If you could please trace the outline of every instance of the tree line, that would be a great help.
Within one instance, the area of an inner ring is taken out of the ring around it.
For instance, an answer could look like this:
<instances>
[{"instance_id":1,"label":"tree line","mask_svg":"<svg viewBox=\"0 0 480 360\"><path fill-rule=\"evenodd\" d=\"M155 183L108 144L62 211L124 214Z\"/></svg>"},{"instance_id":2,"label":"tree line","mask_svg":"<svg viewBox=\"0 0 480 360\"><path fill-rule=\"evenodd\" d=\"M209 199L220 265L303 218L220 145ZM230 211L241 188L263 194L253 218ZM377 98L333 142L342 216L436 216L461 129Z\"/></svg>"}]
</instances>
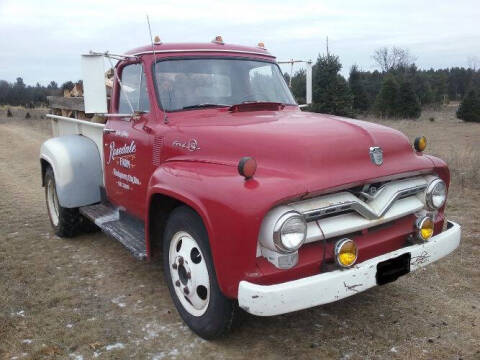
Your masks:
<instances>
[{"instance_id":1,"label":"tree line","mask_svg":"<svg viewBox=\"0 0 480 360\"><path fill-rule=\"evenodd\" d=\"M21 77L18 77L14 83L10 83L4 80L0 80L0 105L24 106L29 107L47 105L47 96L59 96L63 94L63 90L68 88L70 90L74 87L74 83L70 81L65 82L60 87L55 81L51 81L47 86L43 86L38 83L34 86L26 85Z\"/></svg>"},{"instance_id":2,"label":"tree line","mask_svg":"<svg viewBox=\"0 0 480 360\"><path fill-rule=\"evenodd\" d=\"M415 59L407 50L395 47L389 49L384 47L376 50L372 57L380 70L364 71L355 65L351 67L347 81L340 73L342 66L338 56L327 53L319 56L312 69L313 81L313 102L308 110L312 111L352 117L364 113L372 113L379 117L390 118L419 118L422 108L429 107L434 107L453 101L462 101L456 116L467 121L480 121L480 70L473 68L454 67L447 69L435 69L423 70L418 68L415 63ZM305 85L306 77L305 70L299 70L290 78L289 74L284 74L286 79L291 85L292 92L299 103L305 103L306 93Z\"/></svg>"},{"instance_id":3,"label":"tree line","mask_svg":"<svg viewBox=\"0 0 480 360\"><path fill-rule=\"evenodd\" d=\"M365 71L355 65L351 67L348 79L344 78L340 73L342 65L338 56L328 53L319 55L312 69L313 81L313 102L309 108L310 111L353 117L363 113L371 113L383 118L418 118L423 108L430 106L435 107L453 101L462 101L456 114L460 119L480 122L480 72L474 64L469 68L455 67L447 69L427 70L419 69L415 63L415 59L407 50L396 47L383 47L376 50L372 57L379 70ZM63 94L63 89L72 89L75 84L69 80L60 86L53 80L45 87L38 83L34 86L27 86L19 76L13 84L0 79L0 105L21 105L30 107L48 104L46 96ZM305 83L306 79L305 70L299 70L291 77L286 72L284 75L299 103L305 103L306 95Z\"/></svg>"}]
</instances>

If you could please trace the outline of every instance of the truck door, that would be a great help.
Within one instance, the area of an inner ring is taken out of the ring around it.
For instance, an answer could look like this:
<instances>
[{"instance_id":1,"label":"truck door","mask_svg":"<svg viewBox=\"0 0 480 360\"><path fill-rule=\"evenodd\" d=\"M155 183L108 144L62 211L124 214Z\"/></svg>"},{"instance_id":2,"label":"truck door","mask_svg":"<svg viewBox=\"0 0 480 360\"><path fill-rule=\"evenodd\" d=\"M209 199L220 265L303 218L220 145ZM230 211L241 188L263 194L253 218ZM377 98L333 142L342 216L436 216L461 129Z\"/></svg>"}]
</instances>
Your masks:
<instances>
[{"instance_id":1,"label":"truck door","mask_svg":"<svg viewBox=\"0 0 480 360\"><path fill-rule=\"evenodd\" d=\"M126 117L109 117L104 130L105 185L108 199L114 204L123 208L133 215L143 220L145 212L145 204L148 181L153 171L152 156L152 150L153 136L150 132L149 122L153 121L147 88L145 72L142 63L134 63L123 66L119 70L122 85L112 96L118 99L112 99L113 106L112 110L118 114L133 114Z\"/></svg>"}]
</instances>

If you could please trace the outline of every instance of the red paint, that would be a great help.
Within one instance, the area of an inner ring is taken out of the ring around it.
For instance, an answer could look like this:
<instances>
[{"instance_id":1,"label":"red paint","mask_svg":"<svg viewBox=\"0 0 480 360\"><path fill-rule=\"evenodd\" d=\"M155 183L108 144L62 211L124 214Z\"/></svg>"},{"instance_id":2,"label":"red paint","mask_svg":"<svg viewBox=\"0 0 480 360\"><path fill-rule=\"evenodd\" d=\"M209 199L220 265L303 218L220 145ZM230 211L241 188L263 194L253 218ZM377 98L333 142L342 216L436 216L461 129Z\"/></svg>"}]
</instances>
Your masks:
<instances>
[{"instance_id":1,"label":"red paint","mask_svg":"<svg viewBox=\"0 0 480 360\"><path fill-rule=\"evenodd\" d=\"M262 258L256 258L257 236L263 216L274 206L283 202L360 185L370 180L390 177L397 174L436 173L448 184L449 173L445 163L438 159L416 153L406 136L397 131L377 124L327 115L302 112L295 106L240 106L230 112L229 108L193 110L168 113L168 123L163 122L165 117L156 100L151 70L153 55L148 53L140 57L145 69L151 110L134 122L110 117L106 127L129 133L127 138L109 134L104 136L106 162L111 141L123 146L135 141L134 167L128 170L120 168L117 161L107 164L105 173L107 194L110 200L146 222L148 252L150 248L148 236L149 206L152 196L158 193L173 197L192 207L201 216L208 231L218 281L223 292L234 299L237 295L239 281L246 280L265 284L285 281L318 273L323 253L323 246L321 242L306 245L299 250L299 265L289 270L279 270ZM210 44L168 44L156 45L157 59L168 57L208 56L241 57L273 61L273 57L262 48ZM377 232L367 231L357 237L361 261L401 247L407 234L413 230L413 219L406 217ZM240 159L246 156L254 157L258 165L253 179L246 180L239 175L237 168ZM127 191L117 186L118 177L113 175L114 168L137 178L141 182ZM372 146L381 146L384 153L384 165L376 166L370 160L368 150ZM112 97L111 112L117 112L119 91L116 83ZM129 52L133 54L152 51L148 46ZM161 154L154 154L160 147L153 143L161 138ZM120 73L124 65L133 61L122 61L117 66ZM189 146L194 139L198 143L192 152ZM440 213L435 230L439 229L439 221L444 222ZM327 247L326 258L330 259L332 250ZM201 49L209 51L194 51L190 49Z\"/></svg>"}]
</instances>

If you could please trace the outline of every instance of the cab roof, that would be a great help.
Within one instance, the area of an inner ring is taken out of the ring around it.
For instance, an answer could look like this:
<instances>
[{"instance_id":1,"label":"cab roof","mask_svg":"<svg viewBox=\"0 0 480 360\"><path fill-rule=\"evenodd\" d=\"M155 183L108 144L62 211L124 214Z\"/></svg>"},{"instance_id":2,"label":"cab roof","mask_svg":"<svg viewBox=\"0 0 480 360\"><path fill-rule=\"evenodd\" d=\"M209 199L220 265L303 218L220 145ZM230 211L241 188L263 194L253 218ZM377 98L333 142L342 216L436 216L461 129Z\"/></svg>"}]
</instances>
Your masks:
<instances>
[{"instance_id":1,"label":"cab roof","mask_svg":"<svg viewBox=\"0 0 480 360\"><path fill-rule=\"evenodd\" d=\"M164 53L193 52L224 52L250 54L259 55L269 57L274 59L275 57L268 52L265 48L258 46L246 46L213 42L208 43L162 43L154 44L155 52L159 54ZM126 52L129 55L139 55L148 53L152 53L152 45L146 45Z\"/></svg>"}]
</instances>

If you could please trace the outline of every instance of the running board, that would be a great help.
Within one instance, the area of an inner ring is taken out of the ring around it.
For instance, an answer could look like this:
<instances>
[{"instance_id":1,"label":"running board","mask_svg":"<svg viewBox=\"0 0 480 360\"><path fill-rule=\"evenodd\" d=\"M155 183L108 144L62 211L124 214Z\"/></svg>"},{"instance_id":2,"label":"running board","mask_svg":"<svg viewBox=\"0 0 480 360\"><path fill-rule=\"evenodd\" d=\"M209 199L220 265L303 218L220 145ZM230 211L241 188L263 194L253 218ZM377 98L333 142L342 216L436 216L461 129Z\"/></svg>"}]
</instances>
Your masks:
<instances>
[{"instance_id":1,"label":"running board","mask_svg":"<svg viewBox=\"0 0 480 360\"><path fill-rule=\"evenodd\" d=\"M108 204L101 203L94 205L80 207L80 213L93 222L105 233L116 239L132 252L136 258L142 260L146 258L145 237L145 233L144 224L139 220Z\"/></svg>"}]
</instances>

